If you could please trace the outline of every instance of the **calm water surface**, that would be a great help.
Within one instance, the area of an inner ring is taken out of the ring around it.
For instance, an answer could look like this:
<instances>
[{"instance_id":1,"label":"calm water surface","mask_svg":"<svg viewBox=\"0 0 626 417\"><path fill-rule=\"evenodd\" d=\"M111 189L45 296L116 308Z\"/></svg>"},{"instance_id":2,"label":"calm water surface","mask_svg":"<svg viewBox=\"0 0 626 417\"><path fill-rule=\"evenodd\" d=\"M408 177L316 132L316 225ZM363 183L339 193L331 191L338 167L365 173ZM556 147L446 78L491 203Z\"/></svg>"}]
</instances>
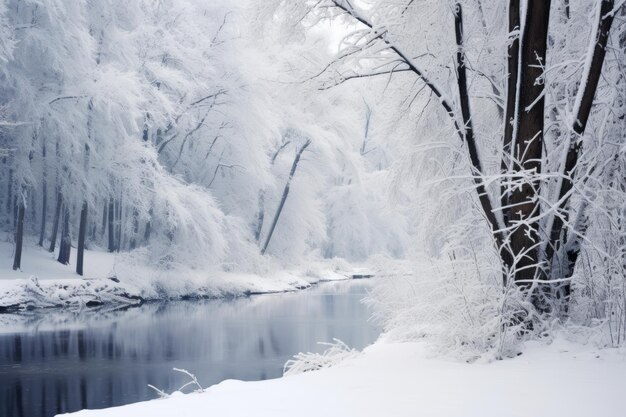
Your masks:
<instances>
[{"instance_id":1,"label":"calm water surface","mask_svg":"<svg viewBox=\"0 0 626 417\"><path fill-rule=\"evenodd\" d=\"M282 376L283 364L299 351L324 351L318 343L338 338L352 347L360 349L373 342L380 331L368 322L370 312L360 301L366 294L369 283L365 281L324 283L311 289L295 293L256 296L243 299L208 301L190 301L148 305L121 311L102 310L77 313L52 311L15 315L0 315L0 417L45 417L86 408L103 408L156 398L155 392L146 385L151 384L168 392L173 392L189 380L185 376L173 371L173 367L187 369L196 375L201 385L205 387L227 379L260 380Z\"/></svg>"}]
</instances>

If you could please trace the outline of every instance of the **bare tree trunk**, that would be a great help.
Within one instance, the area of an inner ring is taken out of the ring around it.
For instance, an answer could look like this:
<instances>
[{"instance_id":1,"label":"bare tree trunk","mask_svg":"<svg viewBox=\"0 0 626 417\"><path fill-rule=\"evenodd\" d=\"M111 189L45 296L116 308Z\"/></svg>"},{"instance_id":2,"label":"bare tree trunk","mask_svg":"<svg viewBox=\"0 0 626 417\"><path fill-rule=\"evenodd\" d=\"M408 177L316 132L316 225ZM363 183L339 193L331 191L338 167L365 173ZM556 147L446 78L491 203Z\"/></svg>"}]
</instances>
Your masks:
<instances>
[{"instance_id":1,"label":"bare tree trunk","mask_svg":"<svg viewBox=\"0 0 626 417\"><path fill-rule=\"evenodd\" d=\"M539 259L539 251L537 246L540 241L538 230L538 221L532 218L538 215L539 206L537 197L539 193L540 184L536 177L541 171L543 143L544 115L544 84L541 78L546 59L547 40L551 0L527 0L527 13L521 43L521 54L519 98L519 128L516 142L513 147L513 154L521 170L535 177L531 180L526 180L521 176L516 179L522 183L512 188L510 200L511 207L508 214L509 222L521 222L510 234L510 246L516 261L514 268L514 280L527 288L530 282L538 277Z\"/></svg>"},{"instance_id":2,"label":"bare tree trunk","mask_svg":"<svg viewBox=\"0 0 626 417\"><path fill-rule=\"evenodd\" d=\"M77 254L76 273L82 276L83 274L84 252L85 248L85 240L87 224L88 207L87 202L83 202L81 210L80 219L78 239L77 246Z\"/></svg>"},{"instance_id":3,"label":"bare tree trunk","mask_svg":"<svg viewBox=\"0 0 626 417\"><path fill-rule=\"evenodd\" d=\"M50 240L49 252L54 252L55 248L58 231L60 219L61 208L63 200L61 192L57 190L57 200L56 204L54 217L53 222L53 227L51 235Z\"/></svg>"},{"instance_id":4,"label":"bare tree trunk","mask_svg":"<svg viewBox=\"0 0 626 417\"><path fill-rule=\"evenodd\" d=\"M13 205L13 168L9 169L7 188L7 195L8 197L6 205L6 210L7 214L10 214L14 206Z\"/></svg>"},{"instance_id":5,"label":"bare tree trunk","mask_svg":"<svg viewBox=\"0 0 626 417\"><path fill-rule=\"evenodd\" d=\"M122 198L120 195L120 199L117 202L117 207L116 230L116 237L117 239L115 248L118 253L121 249L122 241L122 212L123 214L122 207Z\"/></svg>"},{"instance_id":6,"label":"bare tree trunk","mask_svg":"<svg viewBox=\"0 0 626 417\"><path fill-rule=\"evenodd\" d=\"M101 239L103 240L106 233L107 227L107 218L108 206L108 202L106 201L105 200L104 205L102 218Z\"/></svg>"},{"instance_id":7,"label":"bare tree trunk","mask_svg":"<svg viewBox=\"0 0 626 417\"><path fill-rule=\"evenodd\" d=\"M130 250L132 250L136 248L136 241L139 229L138 212L136 208L133 208L132 217L132 222L133 228L132 235L129 242L129 246Z\"/></svg>"},{"instance_id":8,"label":"bare tree trunk","mask_svg":"<svg viewBox=\"0 0 626 417\"><path fill-rule=\"evenodd\" d=\"M283 191L282 197L277 209L266 239L262 249L261 250L261 254L264 255L271 240L272 236L277 224L285 204L290 188L290 184L297 169L302 154L310 144L312 140L308 139L296 153L296 155L292 164L291 170Z\"/></svg>"},{"instance_id":9,"label":"bare tree trunk","mask_svg":"<svg viewBox=\"0 0 626 417\"><path fill-rule=\"evenodd\" d=\"M43 247L44 243L45 231L46 227L47 207L47 182L44 176L42 187L42 204L41 223L40 230L39 243L38 241L39 246Z\"/></svg>"},{"instance_id":10,"label":"bare tree trunk","mask_svg":"<svg viewBox=\"0 0 626 417\"><path fill-rule=\"evenodd\" d=\"M462 137L467 147L468 154L473 171L473 175L480 204L499 249L504 246L503 234L499 231L499 223L493 211L493 207L484 183L481 177L482 173L482 165L474 134L468 89L464 50L463 35L463 17L461 3L456 3L455 8L455 32L457 47L456 66L461 113L463 124Z\"/></svg>"},{"instance_id":11,"label":"bare tree trunk","mask_svg":"<svg viewBox=\"0 0 626 417\"><path fill-rule=\"evenodd\" d=\"M264 205L265 197L265 190L261 189L258 195L258 209L257 222L254 233L255 241L258 242L260 241L261 234L263 226L265 214L265 209Z\"/></svg>"},{"instance_id":12,"label":"bare tree trunk","mask_svg":"<svg viewBox=\"0 0 626 417\"><path fill-rule=\"evenodd\" d=\"M17 205L17 209L18 211L16 224L15 239L15 250L13 266L13 270L17 270L21 268L21 263L23 244L23 240L24 218L25 213L24 198L18 198Z\"/></svg>"},{"instance_id":13,"label":"bare tree trunk","mask_svg":"<svg viewBox=\"0 0 626 417\"><path fill-rule=\"evenodd\" d=\"M553 215L550 231L550 240L547 245L545 254L548 267L553 267L553 256L559 249L566 232L565 227L570 215L568 208L570 199L568 195L573 187L573 179L582 146L582 139L590 114L606 54L606 48L613 19L611 12L614 6L614 0L602 0L598 13L597 31L592 34L593 49L590 64L583 75L582 88L577 95L576 103L578 104L576 118L572 127L574 134L569 139L570 145L567 154L557 201L561 201L558 209L560 215ZM581 245L572 245L567 252L568 261L564 272L566 277L571 277ZM566 282L562 287L564 294L569 297L570 289L570 283Z\"/></svg>"},{"instance_id":14,"label":"bare tree trunk","mask_svg":"<svg viewBox=\"0 0 626 417\"><path fill-rule=\"evenodd\" d=\"M109 197L108 210L108 252L115 252L115 231L114 222L115 214L114 201L113 197Z\"/></svg>"},{"instance_id":15,"label":"bare tree trunk","mask_svg":"<svg viewBox=\"0 0 626 417\"><path fill-rule=\"evenodd\" d=\"M70 226L69 220L70 214L69 204L64 204L64 215L61 239L59 247L59 254L57 259L60 264L68 265L70 260L71 245Z\"/></svg>"},{"instance_id":16,"label":"bare tree trunk","mask_svg":"<svg viewBox=\"0 0 626 417\"><path fill-rule=\"evenodd\" d=\"M43 247L44 243L46 223L47 211L47 189L46 166L46 146L44 141L42 148L43 169L42 174L42 204L41 221L39 241L38 243L40 247Z\"/></svg>"},{"instance_id":17,"label":"bare tree trunk","mask_svg":"<svg viewBox=\"0 0 626 417\"><path fill-rule=\"evenodd\" d=\"M503 151L501 165L501 172L505 175L509 170L513 162L511 145L515 142L513 137L515 130L514 125L518 119L516 112L518 101L517 87L519 72L520 10L520 0L509 0L508 12L509 22L509 41L507 66L508 72L506 79L507 88L506 107L504 122ZM503 186L501 190L501 200L503 208L508 205L509 197L507 187ZM505 224L508 220L507 213L503 213L505 216Z\"/></svg>"}]
</instances>

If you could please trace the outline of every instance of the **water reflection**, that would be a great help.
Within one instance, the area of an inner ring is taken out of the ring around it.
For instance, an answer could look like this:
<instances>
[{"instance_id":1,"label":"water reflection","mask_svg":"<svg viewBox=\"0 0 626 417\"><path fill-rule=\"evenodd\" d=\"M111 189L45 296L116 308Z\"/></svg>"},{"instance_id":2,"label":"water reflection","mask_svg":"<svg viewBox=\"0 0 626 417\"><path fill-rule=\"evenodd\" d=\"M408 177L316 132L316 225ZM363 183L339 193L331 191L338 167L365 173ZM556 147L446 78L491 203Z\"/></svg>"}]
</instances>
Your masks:
<instances>
[{"instance_id":1,"label":"water reflection","mask_svg":"<svg viewBox=\"0 0 626 417\"><path fill-rule=\"evenodd\" d=\"M123 311L97 311L80 313L50 312L0 316L0 416L44 417L85 408L102 408L155 398L155 394L146 384L151 384L170 392L188 381L184 376L172 371L172 367L185 368L196 374L203 387L227 379L257 380L278 377L286 360L301 351L319 351L325 349L316 342L339 338L352 347L361 348L375 340L379 331L367 322L370 313L360 301L366 293L368 282L327 283L299 293L267 295L231 300L151 304Z\"/></svg>"}]
</instances>

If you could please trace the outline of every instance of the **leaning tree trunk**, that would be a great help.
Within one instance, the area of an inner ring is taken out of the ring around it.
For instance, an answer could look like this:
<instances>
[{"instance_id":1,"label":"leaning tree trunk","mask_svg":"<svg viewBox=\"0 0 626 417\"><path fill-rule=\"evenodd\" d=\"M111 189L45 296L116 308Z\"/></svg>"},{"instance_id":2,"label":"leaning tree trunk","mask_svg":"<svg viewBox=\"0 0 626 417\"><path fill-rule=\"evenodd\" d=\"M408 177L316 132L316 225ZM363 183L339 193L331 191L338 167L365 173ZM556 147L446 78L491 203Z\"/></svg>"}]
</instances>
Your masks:
<instances>
[{"instance_id":1,"label":"leaning tree trunk","mask_svg":"<svg viewBox=\"0 0 626 417\"><path fill-rule=\"evenodd\" d=\"M56 204L54 217L53 222L53 227L51 235L50 240L49 252L54 252L55 248L58 231L60 219L61 208L63 201L62 195L60 191L57 191L57 200Z\"/></svg>"},{"instance_id":2,"label":"leaning tree trunk","mask_svg":"<svg viewBox=\"0 0 626 417\"><path fill-rule=\"evenodd\" d=\"M467 148L469 159L472 167L474 180L480 204L487 221L490 226L497 246L500 250L504 263L510 268L511 262L508 251L504 250L504 238L503 234L500 230L500 223L494 212L492 203L490 199L484 182L482 178L483 172L482 164L479 153L473 128L469 95L468 85L466 60L464 52L464 31L462 7L460 3L456 3L455 8L455 33L457 48L456 67L460 109L463 123L462 138Z\"/></svg>"},{"instance_id":3,"label":"leaning tree trunk","mask_svg":"<svg viewBox=\"0 0 626 417\"><path fill-rule=\"evenodd\" d=\"M265 215L265 206L264 208L265 200L265 190L261 189L258 194L258 209L257 220L254 232L255 241L258 242L260 241Z\"/></svg>"},{"instance_id":4,"label":"leaning tree trunk","mask_svg":"<svg viewBox=\"0 0 626 417\"><path fill-rule=\"evenodd\" d=\"M15 250L13 266L13 270L17 270L21 268L21 263L23 244L23 235L24 223L25 207L23 198L18 198L17 206L17 216L15 236Z\"/></svg>"},{"instance_id":5,"label":"leaning tree trunk","mask_svg":"<svg viewBox=\"0 0 626 417\"><path fill-rule=\"evenodd\" d=\"M538 199L540 184L538 177L541 171L543 144L544 114L544 102L543 67L546 62L546 54L550 7L550 0L528 0L525 23L521 40L521 56L519 88L519 116L517 138L512 147L513 155L517 165L513 171L523 173L513 180L519 183L514 184L510 197L510 208L508 214L509 225L516 225L510 236L510 247L514 261L513 269L514 279L520 286L527 287L538 277L539 265L539 253L538 242L540 242L538 222ZM528 175L530 179L524 177Z\"/></svg>"},{"instance_id":6,"label":"leaning tree trunk","mask_svg":"<svg viewBox=\"0 0 626 417\"><path fill-rule=\"evenodd\" d=\"M546 247L545 256L549 266L554 267L555 261L553 257L561 249L562 241L566 236L567 230L566 226L570 217L569 196L573 186L573 180L574 174L582 148L582 137L585 131L600 78L606 53L606 48L614 16L612 12L614 5L614 0L602 0L597 13L598 21L596 31L592 35L589 64L583 74L583 81L579 84L584 87L578 92L574 111L576 116L572 128L573 132L568 139L569 145L566 156L565 165L562 169L558 195L559 207L559 215L553 215L548 228L550 232L550 240ZM559 265L564 274L561 278L569 278L573 273L580 249L580 236L584 235L581 230L575 230L578 234L566 251L565 265ZM559 293L568 298L570 293L570 282L566 281L561 285ZM584 210L585 204L579 210Z\"/></svg>"},{"instance_id":7,"label":"leaning tree trunk","mask_svg":"<svg viewBox=\"0 0 626 417\"><path fill-rule=\"evenodd\" d=\"M306 150L305 149L310 145L311 141L309 138L304 144L297 152L291 167L290 173L284 188L281 200L279 204L272 222L266 239L262 249L261 250L261 254L264 255L271 240L272 236L277 224L285 204L288 195L290 190L290 184L296 171L298 165L300 161L302 153Z\"/></svg>"},{"instance_id":8,"label":"leaning tree trunk","mask_svg":"<svg viewBox=\"0 0 626 417\"><path fill-rule=\"evenodd\" d=\"M70 213L69 206L65 203L64 212L63 225L60 243L59 248L58 262L68 266L70 259L71 246L70 227L69 221Z\"/></svg>"},{"instance_id":9,"label":"leaning tree trunk","mask_svg":"<svg viewBox=\"0 0 626 417\"><path fill-rule=\"evenodd\" d=\"M83 274L84 254L85 246L86 229L87 227L87 221L88 207L87 202L83 202L80 215L80 219L78 239L77 246L77 254L76 273L82 276Z\"/></svg>"}]
</instances>

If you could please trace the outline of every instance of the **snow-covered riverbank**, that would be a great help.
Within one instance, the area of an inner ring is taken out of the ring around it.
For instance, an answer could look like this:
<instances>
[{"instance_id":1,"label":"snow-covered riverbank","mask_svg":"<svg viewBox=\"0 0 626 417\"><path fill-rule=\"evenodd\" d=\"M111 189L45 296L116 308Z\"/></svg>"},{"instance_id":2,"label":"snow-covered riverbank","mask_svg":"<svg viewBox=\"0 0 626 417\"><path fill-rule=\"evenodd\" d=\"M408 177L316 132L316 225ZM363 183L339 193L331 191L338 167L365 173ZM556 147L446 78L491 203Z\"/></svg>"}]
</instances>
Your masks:
<instances>
[{"instance_id":1,"label":"snow-covered riverbank","mask_svg":"<svg viewBox=\"0 0 626 417\"><path fill-rule=\"evenodd\" d=\"M260 274L214 271L201 271L183 267L173 270L164 270L148 265L140 252L120 254L86 250L84 278L74 274L73 255L68 266L56 262L52 253L33 245L25 245L21 271L12 271L11 263L12 244L0 241L0 253L6 254L0 258L0 310L16 310L28 308L63 307L78 308L86 305L115 304L134 304L146 300L193 298L211 298L252 294L292 291L308 287L316 282L348 279L353 271L328 263L313 263L300 270L280 270L267 265L267 272Z\"/></svg>"},{"instance_id":2,"label":"snow-covered riverbank","mask_svg":"<svg viewBox=\"0 0 626 417\"><path fill-rule=\"evenodd\" d=\"M380 341L366 349L362 355L348 359L332 368L267 381L247 382L228 380L207 389L204 393L184 395L177 392L168 399L151 401L98 411L82 411L71 415L78 417L163 417L237 416L298 417L311 416L374 417L387 416L542 417L587 417L592 416L621 417L626 406L626 358L623 351L601 350L557 340L549 346L539 342L527 343L524 353L516 358L488 363L465 363L432 358L424 343L387 343Z\"/></svg>"}]
</instances>

